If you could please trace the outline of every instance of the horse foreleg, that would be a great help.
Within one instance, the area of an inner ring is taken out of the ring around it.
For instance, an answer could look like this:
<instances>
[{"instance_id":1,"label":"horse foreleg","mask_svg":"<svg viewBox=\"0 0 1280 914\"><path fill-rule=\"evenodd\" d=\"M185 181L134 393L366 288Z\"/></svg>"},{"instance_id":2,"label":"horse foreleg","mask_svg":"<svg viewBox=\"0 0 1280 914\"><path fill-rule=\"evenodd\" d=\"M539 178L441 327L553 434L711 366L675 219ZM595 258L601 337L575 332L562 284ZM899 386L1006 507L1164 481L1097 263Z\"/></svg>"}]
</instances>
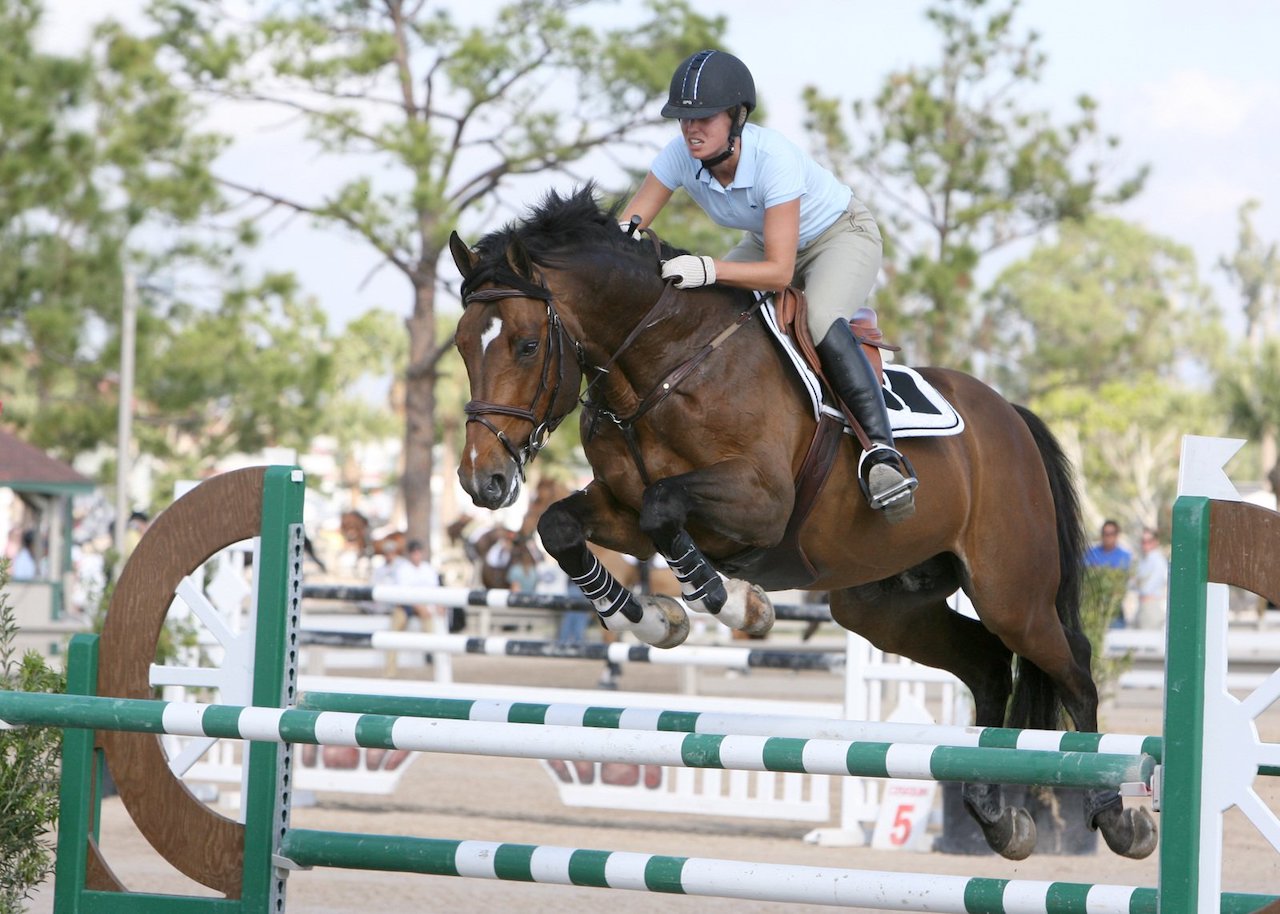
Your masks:
<instances>
[{"instance_id":1,"label":"horse foreleg","mask_svg":"<svg viewBox=\"0 0 1280 914\"><path fill-rule=\"evenodd\" d=\"M661 648L675 647L686 639L689 631L688 618L682 606L672 598L660 596L638 597L622 585L587 547L585 518L591 517L591 496L586 492L579 492L549 507L538 522L538 532L546 549L596 608L598 616L606 629L616 632L631 631L643 642Z\"/></svg>"},{"instance_id":2,"label":"horse foreleg","mask_svg":"<svg viewBox=\"0 0 1280 914\"><path fill-rule=\"evenodd\" d=\"M653 484L645 491L639 522L641 528L655 544L680 583L682 600L692 609L711 614L728 627L752 635L764 635L772 628L774 617L772 604L766 593L757 586L741 580L725 580L711 566L685 528L691 507L691 500L679 476Z\"/></svg>"}]
</instances>

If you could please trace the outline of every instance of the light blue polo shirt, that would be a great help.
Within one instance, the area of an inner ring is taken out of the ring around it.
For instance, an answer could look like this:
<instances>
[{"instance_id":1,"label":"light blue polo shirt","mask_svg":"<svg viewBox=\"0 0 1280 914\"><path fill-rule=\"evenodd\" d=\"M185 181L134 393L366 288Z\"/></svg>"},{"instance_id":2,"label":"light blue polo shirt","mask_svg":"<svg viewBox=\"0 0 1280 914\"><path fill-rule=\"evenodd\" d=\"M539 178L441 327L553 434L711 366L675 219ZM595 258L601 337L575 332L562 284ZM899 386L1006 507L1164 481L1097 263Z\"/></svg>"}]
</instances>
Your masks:
<instances>
[{"instance_id":1,"label":"light blue polo shirt","mask_svg":"<svg viewBox=\"0 0 1280 914\"><path fill-rule=\"evenodd\" d=\"M763 246L764 209L800 198L799 247L803 249L846 212L853 191L777 131L748 123L740 140L741 154L733 181L726 189L689 154L682 136L678 136L659 153L649 170L669 191L684 187L698 205L719 225L752 233Z\"/></svg>"}]
</instances>

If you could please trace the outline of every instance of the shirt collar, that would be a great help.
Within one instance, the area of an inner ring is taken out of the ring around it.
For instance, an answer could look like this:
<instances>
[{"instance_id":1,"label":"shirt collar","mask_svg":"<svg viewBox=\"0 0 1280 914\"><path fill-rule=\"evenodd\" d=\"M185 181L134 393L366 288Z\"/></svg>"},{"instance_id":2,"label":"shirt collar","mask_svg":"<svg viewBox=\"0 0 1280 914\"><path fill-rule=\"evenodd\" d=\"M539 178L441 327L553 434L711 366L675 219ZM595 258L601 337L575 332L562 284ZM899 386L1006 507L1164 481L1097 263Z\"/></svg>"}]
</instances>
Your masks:
<instances>
[{"instance_id":1,"label":"shirt collar","mask_svg":"<svg viewBox=\"0 0 1280 914\"><path fill-rule=\"evenodd\" d=\"M697 171L697 179L705 185L721 192L754 186L755 167L757 156L757 149L753 134L756 125L747 124L738 140L740 152L738 165L735 171L734 179L728 187L722 186L712 175L709 169L701 168ZM701 165L695 160L695 166Z\"/></svg>"}]
</instances>

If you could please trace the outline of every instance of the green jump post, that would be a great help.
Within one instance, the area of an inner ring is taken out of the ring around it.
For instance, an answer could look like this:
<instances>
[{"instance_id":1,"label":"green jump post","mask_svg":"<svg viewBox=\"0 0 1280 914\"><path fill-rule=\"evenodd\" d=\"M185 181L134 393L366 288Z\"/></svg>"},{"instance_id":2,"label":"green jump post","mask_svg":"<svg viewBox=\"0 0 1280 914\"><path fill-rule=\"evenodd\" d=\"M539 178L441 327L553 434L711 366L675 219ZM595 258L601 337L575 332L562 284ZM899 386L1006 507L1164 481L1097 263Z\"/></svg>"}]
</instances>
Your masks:
<instances>
[{"instance_id":1,"label":"green jump post","mask_svg":"<svg viewBox=\"0 0 1280 914\"><path fill-rule=\"evenodd\" d=\"M245 847L241 898L231 899L90 890L85 887L89 834L99 817L100 784L92 730L65 729L54 914L277 914L283 910L287 872L275 866L276 853L288 827L292 759L291 746L254 741L246 746L250 776L243 805L245 812ZM254 570L258 581L253 704L271 707L290 707L296 697L298 648L297 633L301 610L304 476L299 468L270 466L265 474L259 559ZM80 635L73 638L68 658L68 694L93 696L97 690L98 636Z\"/></svg>"}]
</instances>

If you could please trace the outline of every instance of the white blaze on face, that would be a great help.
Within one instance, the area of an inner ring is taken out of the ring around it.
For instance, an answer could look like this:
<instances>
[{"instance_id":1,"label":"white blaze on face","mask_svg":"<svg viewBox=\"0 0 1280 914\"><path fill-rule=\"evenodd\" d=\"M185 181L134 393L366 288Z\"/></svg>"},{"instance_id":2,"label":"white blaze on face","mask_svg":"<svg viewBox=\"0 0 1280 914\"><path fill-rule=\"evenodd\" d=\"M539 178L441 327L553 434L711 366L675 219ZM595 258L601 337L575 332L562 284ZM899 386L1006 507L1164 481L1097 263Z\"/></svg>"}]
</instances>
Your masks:
<instances>
[{"instance_id":1,"label":"white blaze on face","mask_svg":"<svg viewBox=\"0 0 1280 914\"><path fill-rule=\"evenodd\" d=\"M502 328L502 319L495 315L490 320L490 322L481 335L481 340L482 352L486 352L489 345L501 334Z\"/></svg>"}]
</instances>

